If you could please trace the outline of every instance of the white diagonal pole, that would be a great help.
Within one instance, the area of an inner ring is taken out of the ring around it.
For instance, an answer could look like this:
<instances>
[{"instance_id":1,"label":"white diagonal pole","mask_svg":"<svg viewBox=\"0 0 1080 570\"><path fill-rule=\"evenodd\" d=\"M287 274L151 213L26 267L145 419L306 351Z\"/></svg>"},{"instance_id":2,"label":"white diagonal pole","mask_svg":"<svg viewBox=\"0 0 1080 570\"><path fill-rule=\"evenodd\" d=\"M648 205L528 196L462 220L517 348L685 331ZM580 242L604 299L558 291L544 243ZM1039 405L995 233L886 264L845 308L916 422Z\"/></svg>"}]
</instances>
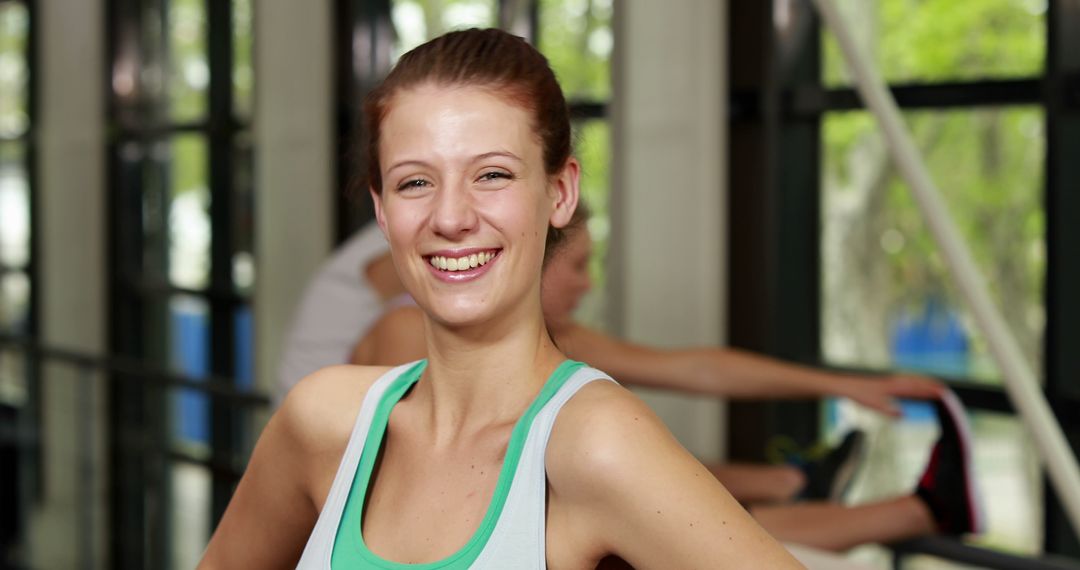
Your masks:
<instances>
[{"instance_id":1,"label":"white diagonal pole","mask_svg":"<svg viewBox=\"0 0 1080 570\"><path fill-rule=\"evenodd\" d=\"M825 23L832 31L853 74L859 94L875 117L885 137L891 156L908 185L976 320L1004 377L1006 391L1032 437L1076 533L1080 537L1080 468L1042 393L1033 371L991 299L985 281L960 235L901 118L897 104L877 71L857 48L851 33L832 0L813 0Z\"/></svg>"}]
</instances>

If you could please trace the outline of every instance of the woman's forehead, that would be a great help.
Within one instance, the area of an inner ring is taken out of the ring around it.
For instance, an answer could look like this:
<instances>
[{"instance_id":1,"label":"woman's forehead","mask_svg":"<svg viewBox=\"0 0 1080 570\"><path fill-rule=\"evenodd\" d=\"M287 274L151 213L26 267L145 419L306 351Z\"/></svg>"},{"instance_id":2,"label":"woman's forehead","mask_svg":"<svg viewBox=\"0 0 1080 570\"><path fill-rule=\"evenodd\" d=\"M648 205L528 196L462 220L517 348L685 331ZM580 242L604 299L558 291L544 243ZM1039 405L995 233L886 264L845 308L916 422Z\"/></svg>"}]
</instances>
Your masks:
<instances>
[{"instance_id":1,"label":"woman's forehead","mask_svg":"<svg viewBox=\"0 0 1080 570\"><path fill-rule=\"evenodd\" d=\"M449 159L463 159L496 152L505 152L526 160L540 155L539 145L532 132L529 113L519 106L481 87L429 85L403 91L394 97L382 127L381 151L387 154L387 165L391 162L389 154L430 154Z\"/></svg>"}]
</instances>

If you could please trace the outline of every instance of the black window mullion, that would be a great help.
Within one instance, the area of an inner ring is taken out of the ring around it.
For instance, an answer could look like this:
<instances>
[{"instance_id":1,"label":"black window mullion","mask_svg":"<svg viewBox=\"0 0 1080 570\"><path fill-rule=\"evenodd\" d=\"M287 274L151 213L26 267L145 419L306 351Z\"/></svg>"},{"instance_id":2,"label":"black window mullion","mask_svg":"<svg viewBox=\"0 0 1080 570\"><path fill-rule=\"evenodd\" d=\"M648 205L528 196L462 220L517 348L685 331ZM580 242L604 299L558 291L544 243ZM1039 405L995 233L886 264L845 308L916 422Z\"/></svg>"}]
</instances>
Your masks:
<instances>
[{"instance_id":1,"label":"black window mullion","mask_svg":"<svg viewBox=\"0 0 1080 570\"><path fill-rule=\"evenodd\" d=\"M233 93L232 73L233 63L232 3L219 0L206 0L208 57L210 70L209 95L209 166L211 242L210 287L217 292L234 290L231 271L234 248L232 227L234 222L233 169L234 140ZM235 346L234 305L217 295L207 299L210 307L210 364L212 373L227 377L235 376ZM214 453L224 457L231 457L237 449L238 419L233 406L213 398L211 405L211 443ZM213 521L219 520L228 504L235 482L233 478L214 474L211 515Z\"/></svg>"},{"instance_id":2,"label":"black window mullion","mask_svg":"<svg viewBox=\"0 0 1080 570\"><path fill-rule=\"evenodd\" d=\"M336 89L338 100L337 117L338 167L334 207L336 242L341 242L368 221L374 218L373 206L367 196L367 189L356 184L365 172L365 154L357 146L356 134L361 126L361 102L389 70L394 40L394 27L391 20L392 0L336 0L335 47ZM359 46L361 38L367 43Z\"/></svg>"},{"instance_id":3,"label":"black window mullion","mask_svg":"<svg viewBox=\"0 0 1080 570\"><path fill-rule=\"evenodd\" d=\"M1048 7L1047 94L1046 118L1047 128L1047 170L1046 209L1047 215L1046 348L1045 371L1047 397L1063 419L1065 408L1059 404L1080 399L1080 361L1074 351L1080 344L1080 302L1075 294L1080 290L1080 226L1075 221L1080 218L1080 121L1080 2L1073 0L1051 0ZM1049 552L1080 557L1080 543L1048 480L1046 486L1045 548ZM1075 454L1080 450L1080 430L1074 425L1065 425L1066 433Z\"/></svg>"},{"instance_id":4,"label":"black window mullion","mask_svg":"<svg viewBox=\"0 0 1080 570\"><path fill-rule=\"evenodd\" d=\"M805 27L811 32L781 37L775 30L771 3L740 1L731 4L729 61L733 103L730 126L732 139L739 142L729 146L729 272L729 337L730 345L806 363L817 363L819 358L818 327L818 172L819 118L815 116L794 120L784 112L784 93L796 85L819 84L820 48L816 24ZM733 402L730 407L729 448L732 460L762 461L769 436L781 432L803 445L816 441L818 430L818 404L810 402ZM796 3L794 20L817 19L809 4Z\"/></svg>"},{"instance_id":5,"label":"black window mullion","mask_svg":"<svg viewBox=\"0 0 1080 570\"><path fill-rule=\"evenodd\" d=\"M143 302L130 291L131 266L141 270L143 246L142 218L141 213L142 162L139 157L146 147L134 143L122 144L116 127L123 118L140 116L142 91L137 85L123 98L113 90L121 56L143 58L141 42L143 10L136 0L114 0L107 5L106 38L109 57L105 67L106 114L110 128L108 145L108 191L110 207L107 212L110 243L108 261L109 266L110 348L112 352L139 358L143 356ZM117 445L111 445L110 536L111 558L118 567L139 567L147 564L150 551L147 544L146 489L148 480L143 459ZM110 382L110 416L109 441L119 442L136 430L141 430L147 421L145 405L147 390L136 382Z\"/></svg>"},{"instance_id":6,"label":"black window mullion","mask_svg":"<svg viewBox=\"0 0 1080 570\"><path fill-rule=\"evenodd\" d=\"M906 109L941 109L959 107L1018 105L1040 103L1043 99L1044 82L1037 78L934 83L930 84L897 84L888 86L899 107ZM864 109L861 97L854 88L841 88L827 89L819 85L800 85L785 93L784 105L786 114L794 118L809 118L828 111L838 111Z\"/></svg>"}]
</instances>

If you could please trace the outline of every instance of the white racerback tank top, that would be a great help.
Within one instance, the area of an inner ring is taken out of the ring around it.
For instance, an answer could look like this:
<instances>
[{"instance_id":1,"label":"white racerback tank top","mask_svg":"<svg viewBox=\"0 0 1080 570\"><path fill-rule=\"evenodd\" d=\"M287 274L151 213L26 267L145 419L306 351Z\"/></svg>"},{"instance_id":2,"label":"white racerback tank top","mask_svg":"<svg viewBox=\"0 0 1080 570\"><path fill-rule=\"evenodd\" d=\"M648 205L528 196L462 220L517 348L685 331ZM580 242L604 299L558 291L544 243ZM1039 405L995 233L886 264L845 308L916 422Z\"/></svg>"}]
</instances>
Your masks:
<instances>
[{"instance_id":1,"label":"white racerback tank top","mask_svg":"<svg viewBox=\"0 0 1080 570\"><path fill-rule=\"evenodd\" d=\"M391 408L420 377L427 361L423 360L394 368L377 380L367 392L328 496L298 564L300 570L371 568L394 570L523 569L546 569L545 524L547 478L545 466L546 445L557 415L563 406L581 387L595 380L615 381L604 373L578 362L566 360L552 373L541 392L519 420L512 433L500 475L487 512L473 537L457 552L439 561L419 564L404 564L381 559L363 545L360 516L373 465L378 454Z\"/></svg>"}]
</instances>

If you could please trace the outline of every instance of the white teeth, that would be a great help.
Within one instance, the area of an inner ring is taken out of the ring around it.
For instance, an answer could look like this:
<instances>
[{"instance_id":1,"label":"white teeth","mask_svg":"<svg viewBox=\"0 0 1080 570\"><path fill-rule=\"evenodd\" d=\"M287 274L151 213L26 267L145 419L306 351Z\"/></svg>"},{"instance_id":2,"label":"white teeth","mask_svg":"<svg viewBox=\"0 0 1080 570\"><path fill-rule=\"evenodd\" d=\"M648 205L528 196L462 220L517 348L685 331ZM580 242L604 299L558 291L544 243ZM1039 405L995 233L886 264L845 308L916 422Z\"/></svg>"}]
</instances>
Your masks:
<instances>
[{"instance_id":1,"label":"white teeth","mask_svg":"<svg viewBox=\"0 0 1080 570\"><path fill-rule=\"evenodd\" d=\"M432 266L445 271L463 271L480 266L485 265L494 257L494 253L490 252L480 252L482 253L472 254L458 258L449 258L441 256L433 256L428 260Z\"/></svg>"}]
</instances>

